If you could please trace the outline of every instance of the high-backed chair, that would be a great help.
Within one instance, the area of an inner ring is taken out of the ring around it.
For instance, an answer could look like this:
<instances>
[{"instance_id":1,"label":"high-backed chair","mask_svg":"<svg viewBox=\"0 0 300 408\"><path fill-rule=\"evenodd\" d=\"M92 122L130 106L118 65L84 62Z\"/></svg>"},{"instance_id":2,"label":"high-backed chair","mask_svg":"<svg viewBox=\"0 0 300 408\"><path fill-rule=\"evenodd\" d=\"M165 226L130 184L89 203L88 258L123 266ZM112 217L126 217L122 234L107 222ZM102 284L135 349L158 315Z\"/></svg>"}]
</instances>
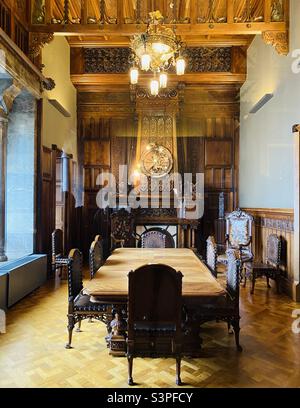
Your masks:
<instances>
[{"instance_id":1,"label":"high-backed chair","mask_svg":"<svg viewBox=\"0 0 300 408\"><path fill-rule=\"evenodd\" d=\"M281 261L282 243L281 238L274 234L268 235L267 244L266 258L265 262L255 263L245 263L246 274L244 284L245 287L246 285L247 278L252 281L251 295L254 293L256 280L257 278L265 276L267 281L268 288L271 288L269 281L271 279L275 280L278 294L280 292L280 288L281 272L280 267Z\"/></svg>"},{"instance_id":2,"label":"high-backed chair","mask_svg":"<svg viewBox=\"0 0 300 408\"><path fill-rule=\"evenodd\" d=\"M128 329L127 349L129 385L134 385L132 374L134 357L176 357L176 384L181 385L180 371L181 363L182 339L182 274L167 265L154 264L147 265L129 273Z\"/></svg>"},{"instance_id":3,"label":"high-backed chair","mask_svg":"<svg viewBox=\"0 0 300 408\"><path fill-rule=\"evenodd\" d=\"M135 233L134 235L138 243L138 247L147 248L175 248L175 240L177 236L176 232L173 236L168 230L169 227L164 228L160 227L156 227L148 228L144 225L145 231L141 234Z\"/></svg>"},{"instance_id":4,"label":"high-backed chair","mask_svg":"<svg viewBox=\"0 0 300 408\"><path fill-rule=\"evenodd\" d=\"M207 243L206 248L206 263L209 268L214 276L217 276L217 245L213 236L209 236L206 242Z\"/></svg>"},{"instance_id":5,"label":"high-backed chair","mask_svg":"<svg viewBox=\"0 0 300 408\"><path fill-rule=\"evenodd\" d=\"M68 261L68 257L64 255L63 250L63 231L60 229L55 229L52 233L51 241L52 245L52 270L54 274L56 270L56 269L60 269L60 273L62 269L62 268L67 265Z\"/></svg>"},{"instance_id":6,"label":"high-backed chair","mask_svg":"<svg viewBox=\"0 0 300 408\"><path fill-rule=\"evenodd\" d=\"M122 248L128 244L133 239L134 225L134 219L133 215L124 209L122 209L112 214L111 215L111 232L112 246L112 250L120 247Z\"/></svg>"},{"instance_id":7,"label":"high-backed chair","mask_svg":"<svg viewBox=\"0 0 300 408\"><path fill-rule=\"evenodd\" d=\"M208 304L204 304L199 308L198 313L203 323L210 321L223 321L227 322L229 331L233 328L235 336L236 346L238 351L242 351L239 340L240 327L239 323L240 319L239 305L240 287L240 266L241 262L237 256L236 250L232 249L228 249L226 252L227 260L227 270L226 295L220 298L215 302L211 302Z\"/></svg>"},{"instance_id":8,"label":"high-backed chair","mask_svg":"<svg viewBox=\"0 0 300 408\"><path fill-rule=\"evenodd\" d=\"M97 241L93 241L90 247L89 254L89 260L90 278L93 279L96 273L103 264L104 263L103 250L102 240L100 237Z\"/></svg>"},{"instance_id":9,"label":"high-backed chair","mask_svg":"<svg viewBox=\"0 0 300 408\"><path fill-rule=\"evenodd\" d=\"M81 320L95 318L101 321L106 312L106 307L104 304L90 302L90 296L83 294L82 267L82 253L77 249L72 249L69 254L68 261L68 331L69 335L66 347L68 349L72 348L71 346L72 338L72 334L75 324L78 323L78 330L80 332Z\"/></svg>"},{"instance_id":10,"label":"high-backed chair","mask_svg":"<svg viewBox=\"0 0 300 408\"><path fill-rule=\"evenodd\" d=\"M165 248L166 246L166 236L163 232L159 231L147 231L142 234L141 239L141 247L144 248Z\"/></svg>"},{"instance_id":11,"label":"high-backed chair","mask_svg":"<svg viewBox=\"0 0 300 408\"><path fill-rule=\"evenodd\" d=\"M234 249L237 253L242 265L246 262L251 262L253 259L252 246L252 232L253 216L239 209L226 216L226 249ZM218 256L217 261L224 264L227 264L227 257L226 253Z\"/></svg>"}]
</instances>

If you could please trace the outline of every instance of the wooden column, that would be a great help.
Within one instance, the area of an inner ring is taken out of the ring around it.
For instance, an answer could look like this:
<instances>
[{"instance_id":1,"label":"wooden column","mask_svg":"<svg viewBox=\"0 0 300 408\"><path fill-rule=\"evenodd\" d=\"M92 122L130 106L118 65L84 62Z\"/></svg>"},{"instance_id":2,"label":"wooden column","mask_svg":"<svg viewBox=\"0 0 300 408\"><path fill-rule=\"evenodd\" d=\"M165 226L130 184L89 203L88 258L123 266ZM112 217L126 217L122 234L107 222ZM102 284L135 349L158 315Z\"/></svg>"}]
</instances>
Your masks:
<instances>
[{"instance_id":1,"label":"wooden column","mask_svg":"<svg viewBox=\"0 0 300 408\"><path fill-rule=\"evenodd\" d=\"M300 300L300 264L299 266L300 258L300 238L299 240L300 232L300 139L300 125L296 125L293 127L294 141L294 204L294 261L294 277L293 294L293 298L296 302Z\"/></svg>"},{"instance_id":2,"label":"wooden column","mask_svg":"<svg viewBox=\"0 0 300 408\"><path fill-rule=\"evenodd\" d=\"M7 149L7 136L8 120L5 113L2 111L0 111L0 262L4 262L7 261L7 257L5 253L5 213L6 191L6 171Z\"/></svg>"}]
</instances>

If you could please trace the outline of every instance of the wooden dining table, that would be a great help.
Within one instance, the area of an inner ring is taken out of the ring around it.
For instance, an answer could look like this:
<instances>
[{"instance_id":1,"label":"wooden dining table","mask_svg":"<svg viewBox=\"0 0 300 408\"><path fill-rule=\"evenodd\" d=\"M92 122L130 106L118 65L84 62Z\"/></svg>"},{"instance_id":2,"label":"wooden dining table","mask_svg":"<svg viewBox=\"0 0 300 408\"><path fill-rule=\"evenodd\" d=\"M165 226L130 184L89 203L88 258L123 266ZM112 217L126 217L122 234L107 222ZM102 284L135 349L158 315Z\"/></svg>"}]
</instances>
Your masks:
<instances>
[{"instance_id":1,"label":"wooden dining table","mask_svg":"<svg viewBox=\"0 0 300 408\"><path fill-rule=\"evenodd\" d=\"M85 284L83 293L90 296L92 302L111 306L106 316L111 312L111 321L105 321L109 330L109 334L107 338L112 355L125 355L126 320L127 314L128 290L128 273L146 264L164 264L172 267L183 274L182 287L183 304L186 312L186 331L185 342L186 354L193 356L197 356L201 348L200 329L199 323L195 317L202 304L214 304L226 296L226 291L215 278L202 260L190 249L153 249L121 248L115 250L102 267L98 270L93 279ZM117 319L123 319L124 332L121 336L117 335L114 336L111 331L115 324L120 323L115 321L115 315L117 315Z\"/></svg>"}]
</instances>

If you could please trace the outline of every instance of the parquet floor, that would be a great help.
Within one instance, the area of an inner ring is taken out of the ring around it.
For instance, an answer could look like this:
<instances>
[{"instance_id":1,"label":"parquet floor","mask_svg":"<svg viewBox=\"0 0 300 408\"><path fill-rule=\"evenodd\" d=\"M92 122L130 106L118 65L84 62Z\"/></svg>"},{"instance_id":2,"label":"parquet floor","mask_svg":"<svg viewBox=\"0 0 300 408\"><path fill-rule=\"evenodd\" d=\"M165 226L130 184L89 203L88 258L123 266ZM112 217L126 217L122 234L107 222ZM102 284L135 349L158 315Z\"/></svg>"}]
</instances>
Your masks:
<instances>
[{"instance_id":1,"label":"parquet floor","mask_svg":"<svg viewBox=\"0 0 300 408\"><path fill-rule=\"evenodd\" d=\"M0 335L0 387L118 387L126 387L127 371L127 362L125 358L114 358L109 356L104 339L106 332L104 324L83 322L82 333L74 333L73 342L74 349L68 351L64 347L66 342L67 285L53 280L19 303L7 313L7 333ZM203 327L203 357L198 359L184 359L182 366L182 379L187 387L300 387L300 334L293 334L291 327L293 322L292 311L300 307L284 295L277 295L275 289L267 290L264 281L258 283L255 295L251 296L248 289L241 288L241 343L244 349L241 354L236 351L233 336L228 335L226 325L222 323L210 323ZM136 359L134 363L134 377L140 387L174 387L175 364L173 359Z\"/></svg>"}]
</instances>

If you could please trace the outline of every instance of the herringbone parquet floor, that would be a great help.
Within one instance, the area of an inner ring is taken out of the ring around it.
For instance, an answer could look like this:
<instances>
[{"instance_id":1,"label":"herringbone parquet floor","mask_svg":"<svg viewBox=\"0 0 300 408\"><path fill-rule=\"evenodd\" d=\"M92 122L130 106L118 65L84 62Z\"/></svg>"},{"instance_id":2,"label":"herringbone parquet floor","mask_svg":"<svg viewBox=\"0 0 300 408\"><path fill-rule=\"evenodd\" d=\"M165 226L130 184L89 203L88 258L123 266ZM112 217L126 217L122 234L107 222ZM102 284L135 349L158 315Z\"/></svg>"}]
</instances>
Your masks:
<instances>
[{"instance_id":1,"label":"herringbone parquet floor","mask_svg":"<svg viewBox=\"0 0 300 408\"><path fill-rule=\"evenodd\" d=\"M74 333L73 342L74 349L68 351L64 347L66 340L67 285L58 281L49 281L46 286L38 290L12 308L7 315L7 333L0 336L0 387L127 387L127 362L125 358L114 358L109 356L104 339L106 332L104 324L83 322L82 333ZM291 327L293 322L292 311L300 307L284 295L277 295L275 289L267 290L265 281L258 282L255 295L251 296L248 289L241 288L241 343L244 349L241 354L236 351L233 336L228 335L226 325L222 323L207 324L203 329L203 356L198 359L184 359L182 366L182 379L187 387L300 387L300 334L293 334ZM175 364L173 359L136 359L134 363L134 377L139 387L174 387Z\"/></svg>"}]
</instances>

